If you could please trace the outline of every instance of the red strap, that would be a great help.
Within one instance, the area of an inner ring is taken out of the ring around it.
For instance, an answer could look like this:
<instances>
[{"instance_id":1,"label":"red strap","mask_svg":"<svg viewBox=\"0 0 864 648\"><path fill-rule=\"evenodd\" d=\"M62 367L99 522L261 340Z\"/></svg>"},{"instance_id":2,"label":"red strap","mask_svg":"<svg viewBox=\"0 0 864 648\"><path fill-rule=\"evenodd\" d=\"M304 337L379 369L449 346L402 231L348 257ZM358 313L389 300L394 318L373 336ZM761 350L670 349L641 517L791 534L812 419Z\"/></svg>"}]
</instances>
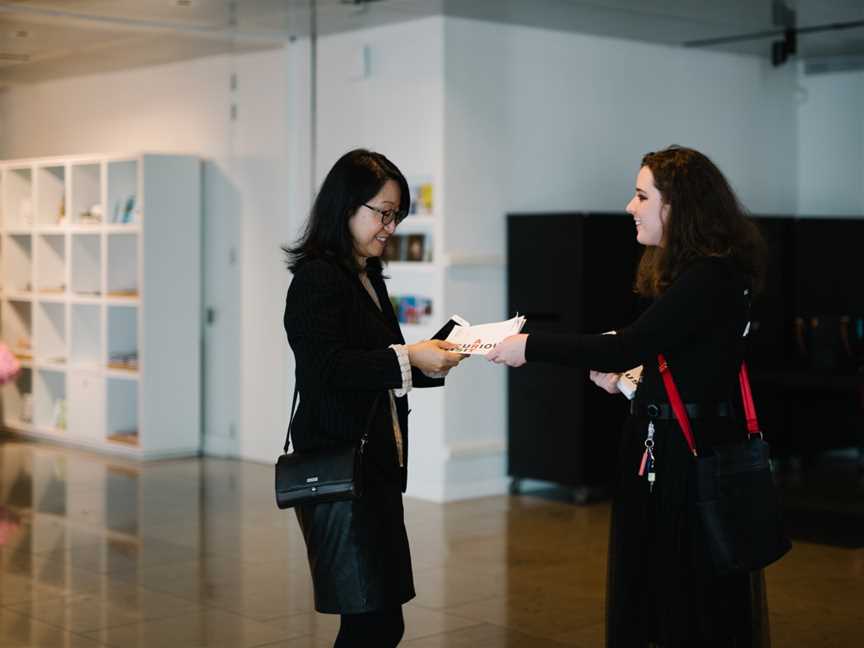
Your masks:
<instances>
[{"instance_id":1,"label":"red strap","mask_svg":"<svg viewBox=\"0 0 864 648\"><path fill-rule=\"evenodd\" d=\"M660 373L664 383L669 401L689 448L695 457L697 453L692 429L687 413L664 356L658 353L658 364ZM739 372L739 380L748 433L752 435L761 434L751 390L746 363L742 362Z\"/></svg>"},{"instance_id":2,"label":"red strap","mask_svg":"<svg viewBox=\"0 0 864 648\"><path fill-rule=\"evenodd\" d=\"M739 380L741 391L743 405L749 434L761 434L761 432L752 395L746 363L742 362L739 373Z\"/></svg>"},{"instance_id":3,"label":"red strap","mask_svg":"<svg viewBox=\"0 0 864 648\"><path fill-rule=\"evenodd\" d=\"M669 401L687 442L689 449L695 457L697 454L693 435L688 416L666 361L662 354L658 354L658 360L660 373L664 383Z\"/></svg>"}]
</instances>

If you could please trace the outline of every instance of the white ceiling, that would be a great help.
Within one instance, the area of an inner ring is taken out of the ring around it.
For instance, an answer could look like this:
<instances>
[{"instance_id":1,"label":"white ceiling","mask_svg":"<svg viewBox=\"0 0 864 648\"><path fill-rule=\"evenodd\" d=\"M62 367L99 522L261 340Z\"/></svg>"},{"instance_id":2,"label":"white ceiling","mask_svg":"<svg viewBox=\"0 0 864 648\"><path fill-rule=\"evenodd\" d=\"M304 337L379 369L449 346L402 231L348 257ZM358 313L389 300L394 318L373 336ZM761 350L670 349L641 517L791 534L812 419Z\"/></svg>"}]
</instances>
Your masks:
<instances>
[{"instance_id":1,"label":"white ceiling","mask_svg":"<svg viewBox=\"0 0 864 648\"><path fill-rule=\"evenodd\" d=\"M310 34L311 0L0 0L0 83L25 82L153 64L229 52L238 52L282 46L289 38ZM701 40L739 36L780 29L773 21L772 0L375 0L366 4L358 0L316 0L316 31L323 35L439 14L679 45ZM864 26L849 30L799 36L799 57L809 60L864 60ZM787 0L786 4L796 11L798 28L864 20L864 0ZM771 35L755 40L715 45L711 48L770 58Z\"/></svg>"}]
</instances>

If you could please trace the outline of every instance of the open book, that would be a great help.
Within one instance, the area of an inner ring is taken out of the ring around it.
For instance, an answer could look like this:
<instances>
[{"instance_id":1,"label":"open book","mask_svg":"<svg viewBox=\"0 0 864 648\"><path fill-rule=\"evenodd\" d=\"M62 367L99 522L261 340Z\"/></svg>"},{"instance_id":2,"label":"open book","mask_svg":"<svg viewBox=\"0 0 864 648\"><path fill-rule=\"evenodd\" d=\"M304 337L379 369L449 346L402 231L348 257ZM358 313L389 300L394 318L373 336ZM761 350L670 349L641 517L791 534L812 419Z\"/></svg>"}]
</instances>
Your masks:
<instances>
[{"instance_id":1,"label":"open book","mask_svg":"<svg viewBox=\"0 0 864 648\"><path fill-rule=\"evenodd\" d=\"M482 324L473 326L463 318L458 315L453 315L446 325L434 335L432 339L441 339L459 345L453 352L469 355L485 355L497 346L504 339L521 331L526 321L524 317L518 316L506 321Z\"/></svg>"}]
</instances>

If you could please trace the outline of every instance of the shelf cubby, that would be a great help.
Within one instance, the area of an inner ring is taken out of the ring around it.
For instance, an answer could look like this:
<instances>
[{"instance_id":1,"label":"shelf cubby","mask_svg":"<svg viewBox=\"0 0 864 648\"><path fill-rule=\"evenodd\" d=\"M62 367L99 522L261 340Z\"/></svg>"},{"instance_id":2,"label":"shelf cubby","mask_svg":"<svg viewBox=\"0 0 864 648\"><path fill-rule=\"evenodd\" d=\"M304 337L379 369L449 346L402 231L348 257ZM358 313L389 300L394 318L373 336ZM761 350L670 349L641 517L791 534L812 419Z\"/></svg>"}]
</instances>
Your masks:
<instances>
[{"instance_id":1,"label":"shelf cubby","mask_svg":"<svg viewBox=\"0 0 864 648\"><path fill-rule=\"evenodd\" d=\"M138 224L140 212L138 201L138 160L118 160L107 163L107 191L106 222L116 225L123 224Z\"/></svg>"},{"instance_id":2,"label":"shelf cubby","mask_svg":"<svg viewBox=\"0 0 864 648\"><path fill-rule=\"evenodd\" d=\"M106 380L98 371L76 370L70 370L67 377L68 399L68 428L85 439L97 441L102 441L105 430L106 407L106 395L105 390Z\"/></svg>"},{"instance_id":3,"label":"shelf cubby","mask_svg":"<svg viewBox=\"0 0 864 648\"><path fill-rule=\"evenodd\" d=\"M32 359L32 354L33 319L32 314L33 305L31 301L10 299L3 303L1 317L3 339L14 354L23 360Z\"/></svg>"},{"instance_id":4,"label":"shelf cubby","mask_svg":"<svg viewBox=\"0 0 864 648\"><path fill-rule=\"evenodd\" d=\"M112 156L74 156L0 162L0 337L21 361L24 377L0 390L0 426L25 436L62 437L63 442L140 459L150 459L194 455L200 450L201 400L201 160L193 156L147 154ZM28 421L22 412L27 409L32 413Z\"/></svg>"},{"instance_id":5,"label":"shelf cubby","mask_svg":"<svg viewBox=\"0 0 864 648\"><path fill-rule=\"evenodd\" d=\"M63 371L42 368L35 371L34 408L33 424L37 429L60 431L66 429L66 375Z\"/></svg>"},{"instance_id":6,"label":"shelf cubby","mask_svg":"<svg viewBox=\"0 0 864 648\"><path fill-rule=\"evenodd\" d=\"M117 378L109 377L106 379L107 407L106 437L108 441L130 445L137 446L139 438L138 382Z\"/></svg>"},{"instance_id":7,"label":"shelf cubby","mask_svg":"<svg viewBox=\"0 0 864 648\"><path fill-rule=\"evenodd\" d=\"M107 368L114 370L134 372L138 372L138 308L134 306L124 306L108 305L107 322L108 331L107 344Z\"/></svg>"},{"instance_id":8,"label":"shelf cubby","mask_svg":"<svg viewBox=\"0 0 864 648\"><path fill-rule=\"evenodd\" d=\"M137 297L139 293L138 260L138 235L130 233L117 234L113 233L107 235L107 277L106 296L111 297Z\"/></svg>"},{"instance_id":9,"label":"shelf cubby","mask_svg":"<svg viewBox=\"0 0 864 648\"><path fill-rule=\"evenodd\" d=\"M66 293L66 237L62 234L39 234L36 238L36 275L35 282L37 292L51 294Z\"/></svg>"},{"instance_id":10,"label":"shelf cubby","mask_svg":"<svg viewBox=\"0 0 864 648\"><path fill-rule=\"evenodd\" d=\"M28 425L32 422L33 410L33 369L24 366L15 379L2 387L2 402L4 415L8 421L23 425Z\"/></svg>"},{"instance_id":11,"label":"shelf cubby","mask_svg":"<svg viewBox=\"0 0 864 648\"><path fill-rule=\"evenodd\" d=\"M73 164L71 168L71 215L70 222L77 225L86 224L97 224L103 222L104 210L102 203L102 165L96 162Z\"/></svg>"},{"instance_id":12,"label":"shelf cubby","mask_svg":"<svg viewBox=\"0 0 864 648\"><path fill-rule=\"evenodd\" d=\"M40 226L56 226L64 223L66 216L66 169L64 165L37 167L37 195L36 204L37 212L36 223Z\"/></svg>"},{"instance_id":13,"label":"shelf cubby","mask_svg":"<svg viewBox=\"0 0 864 648\"><path fill-rule=\"evenodd\" d=\"M67 357L67 348L66 303L39 301L35 308L35 338L37 345L37 351L36 362L42 364L60 365L66 363Z\"/></svg>"},{"instance_id":14,"label":"shelf cubby","mask_svg":"<svg viewBox=\"0 0 864 648\"><path fill-rule=\"evenodd\" d=\"M97 304L75 304L70 305L70 354L69 365L76 368L100 369L102 365L103 344L102 327L102 306Z\"/></svg>"},{"instance_id":15,"label":"shelf cubby","mask_svg":"<svg viewBox=\"0 0 864 648\"><path fill-rule=\"evenodd\" d=\"M4 292L30 293L32 288L33 254L32 236L28 234L14 234L4 236L0 267L2 271L2 286Z\"/></svg>"},{"instance_id":16,"label":"shelf cubby","mask_svg":"<svg viewBox=\"0 0 864 648\"><path fill-rule=\"evenodd\" d=\"M25 229L33 226L33 184L32 171L30 167L7 168L3 174L2 187L4 227L8 229Z\"/></svg>"},{"instance_id":17,"label":"shelf cubby","mask_svg":"<svg viewBox=\"0 0 864 648\"><path fill-rule=\"evenodd\" d=\"M88 234L72 233L71 240L70 290L76 295L97 296L101 294L101 234Z\"/></svg>"}]
</instances>

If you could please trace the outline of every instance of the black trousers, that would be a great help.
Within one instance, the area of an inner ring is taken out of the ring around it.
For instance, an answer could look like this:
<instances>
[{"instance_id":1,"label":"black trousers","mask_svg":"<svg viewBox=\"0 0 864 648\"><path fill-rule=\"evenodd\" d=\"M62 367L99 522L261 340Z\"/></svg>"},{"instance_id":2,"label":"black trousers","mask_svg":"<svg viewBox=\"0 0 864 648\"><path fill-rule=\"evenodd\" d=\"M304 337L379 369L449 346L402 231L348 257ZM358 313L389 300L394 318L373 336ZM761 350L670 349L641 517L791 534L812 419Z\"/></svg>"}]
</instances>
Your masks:
<instances>
[{"instance_id":1,"label":"black trousers","mask_svg":"<svg viewBox=\"0 0 864 648\"><path fill-rule=\"evenodd\" d=\"M387 610L356 614L342 614L339 632L333 648L368 648L372 646L379 648L395 648L399 643L404 633L404 620L401 605Z\"/></svg>"}]
</instances>

